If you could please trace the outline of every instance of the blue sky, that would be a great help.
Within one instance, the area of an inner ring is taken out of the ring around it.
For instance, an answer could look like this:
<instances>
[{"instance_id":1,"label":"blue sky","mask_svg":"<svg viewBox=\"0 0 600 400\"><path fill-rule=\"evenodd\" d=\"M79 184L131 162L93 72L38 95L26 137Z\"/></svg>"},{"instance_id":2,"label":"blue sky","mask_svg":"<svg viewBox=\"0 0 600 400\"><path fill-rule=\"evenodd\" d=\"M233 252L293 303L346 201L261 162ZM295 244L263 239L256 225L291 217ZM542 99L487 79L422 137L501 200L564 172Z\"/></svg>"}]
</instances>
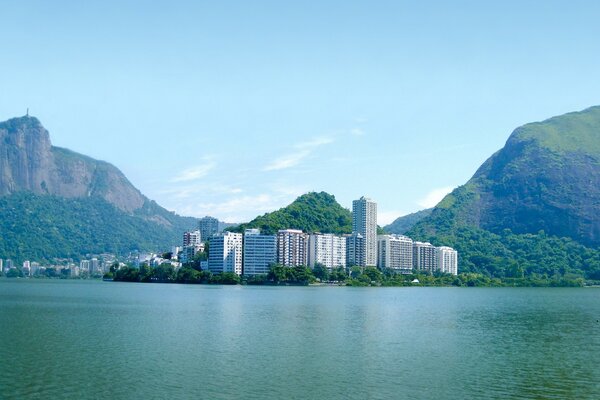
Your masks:
<instances>
[{"instance_id":1,"label":"blue sky","mask_svg":"<svg viewBox=\"0 0 600 400\"><path fill-rule=\"evenodd\" d=\"M286 205L303 192L324 190L335 195L341 204L350 208L352 200L366 194L379 203L379 223L388 223L398 216L431 206L452 188L466 182L485 159L502 146L514 128L522 124L600 104L600 3L592 1L452 1L325 1L279 2L274 1L154 2L103 1L91 2L1 1L0 6L0 120L23 115L28 106L50 132L53 143L116 164L144 194L180 214L196 216L212 215L231 222L250 220L255 216Z\"/></svg>"}]
</instances>

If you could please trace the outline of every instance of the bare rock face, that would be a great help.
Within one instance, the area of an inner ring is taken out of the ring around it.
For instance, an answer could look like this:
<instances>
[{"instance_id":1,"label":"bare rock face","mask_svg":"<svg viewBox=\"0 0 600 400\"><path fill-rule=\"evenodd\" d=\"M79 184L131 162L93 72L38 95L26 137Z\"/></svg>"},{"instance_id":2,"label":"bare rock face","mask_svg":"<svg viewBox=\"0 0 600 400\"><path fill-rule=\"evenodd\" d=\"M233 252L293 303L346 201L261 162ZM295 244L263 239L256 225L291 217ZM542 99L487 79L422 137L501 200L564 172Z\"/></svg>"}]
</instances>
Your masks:
<instances>
[{"instance_id":1,"label":"bare rock face","mask_svg":"<svg viewBox=\"0 0 600 400\"><path fill-rule=\"evenodd\" d=\"M16 118L0 123L0 196L22 191L27 191L37 194L48 194L68 198L91 197L100 197L122 210L129 213L141 208L147 200L127 179L120 170L108 163L96 160L69 150L52 146L48 132L35 117L27 117Z\"/></svg>"}]
</instances>

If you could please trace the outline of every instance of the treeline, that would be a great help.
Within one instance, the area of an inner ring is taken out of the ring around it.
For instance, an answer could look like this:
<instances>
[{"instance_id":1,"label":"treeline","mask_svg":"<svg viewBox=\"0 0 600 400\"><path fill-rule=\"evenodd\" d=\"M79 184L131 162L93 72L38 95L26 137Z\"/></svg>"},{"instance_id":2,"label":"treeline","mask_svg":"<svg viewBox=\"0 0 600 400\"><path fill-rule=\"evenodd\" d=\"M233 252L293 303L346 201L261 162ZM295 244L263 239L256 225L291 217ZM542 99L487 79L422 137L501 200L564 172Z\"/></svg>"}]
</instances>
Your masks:
<instances>
[{"instance_id":1,"label":"treeline","mask_svg":"<svg viewBox=\"0 0 600 400\"><path fill-rule=\"evenodd\" d=\"M177 270L169 264L164 264L154 268L144 265L139 268L128 266L119 269L113 268L104 278L112 278L116 281L135 282L152 282L198 284L224 284L233 285L237 284L260 285L306 285L316 283L346 286L439 286L492 287L514 286L523 287L579 287L589 284L598 284L598 281L586 281L580 277L546 277L539 275L533 275L526 277L516 277L492 278L485 274L472 272L455 275L440 273L431 274L425 273L399 274L392 270L382 271L373 267L362 268L354 267L348 270L341 268L330 270L322 266L318 265L313 269L303 266L291 267L276 265L271 266L268 274L252 276L239 276L231 272L215 274L187 265Z\"/></svg>"}]
</instances>

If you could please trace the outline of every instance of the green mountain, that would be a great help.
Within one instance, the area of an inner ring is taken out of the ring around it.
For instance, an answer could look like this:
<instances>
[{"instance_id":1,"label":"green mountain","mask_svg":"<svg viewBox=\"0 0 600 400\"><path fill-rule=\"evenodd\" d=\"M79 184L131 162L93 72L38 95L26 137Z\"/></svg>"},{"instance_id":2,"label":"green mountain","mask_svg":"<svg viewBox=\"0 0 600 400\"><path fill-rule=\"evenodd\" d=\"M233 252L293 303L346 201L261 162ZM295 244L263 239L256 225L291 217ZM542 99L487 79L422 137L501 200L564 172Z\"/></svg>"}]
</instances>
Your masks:
<instances>
[{"instance_id":1,"label":"green mountain","mask_svg":"<svg viewBox=\"0 0 600 400\"><path fill-rule=\"evenodd\" d=\"M324 192L317 193L311 192L298 197L294 202L287 206L278 210L258 217L248 223L242 224L229 230L237 232L242 232L246 229L251 228L260 228L262 233L267 234L273 234L282 229L298 229L308 232L333 233L341 234L346 233L351 233L352 229L352 219L351 212L347 209L343 208L336 200L334 196Z\"/></svg>"},{"instance_id":2,"label":"green mountain","mask_svg":"<svg viewBox=\"0 0 600 400\"><path fill-rule=\"evenodd\" d=\"M121 253L133 250L148 250L163 249L180 242L181 232L196 225L196 219L182 217L166 210L144 196L127 179L122 172L112 165L65 149L52 146L48 132L36 118L27 116L0 122L0 258L10 258L18 262L27 259L43 261L55 258L77 258L83 254L108 252Z\"/></svg>"},{"instance_id":3,"label":"green mountain","mask_svg":"<svg viewBox=\"0 0 600 400\"><path fill-rule=\"evenodd\" d=\"M404 234L413 227L416 223L429 216L433 210L433 207L428 209L422 210L409 214L400 217L395 220L390 224L383 227L383 230L388 233L395 234Z\"/></svg>"},{"instance_id":4,"label":"green mountain","mask_svg":"<svg viewBox=\"0 0 600 400\"><path fill-rule=\"evenodd\" d=\"M448 244L456 247L461 256L461 270L483 272L495 276L508 276L521 273L554 275L575 274L600 277L600 258L598 250L600 243L600 107L593 107L580 112L571 113L517 128L510 136L504 148L490 157L466 184L456 189L439 203L428 217L417 223L408 233L416 239Z\"/></svg>"}]
</instances>

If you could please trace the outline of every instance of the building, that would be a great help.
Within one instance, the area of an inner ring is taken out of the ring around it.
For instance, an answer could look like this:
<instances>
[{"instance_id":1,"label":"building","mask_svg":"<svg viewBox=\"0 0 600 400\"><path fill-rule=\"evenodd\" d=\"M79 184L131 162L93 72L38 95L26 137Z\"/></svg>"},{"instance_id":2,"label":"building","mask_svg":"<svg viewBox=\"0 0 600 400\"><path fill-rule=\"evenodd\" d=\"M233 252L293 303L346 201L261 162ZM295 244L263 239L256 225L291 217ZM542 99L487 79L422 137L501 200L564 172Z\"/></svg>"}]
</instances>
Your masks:
<instances>
[{"instance_id":1,"label":"building","mask_svg":"<svg viewBox=\"0 0 600 400\"><path fill-rule=\"evenodd\" d=\"M201 240L202 236L200 230L196 230L194 231L190 231L184 232L183 237L183 247L191 246L195 246L199 245L202 241Z\"/></svg>"},{"instance_id":2,"label":"building","mask_svg":"<svg viewBox=\"0 0 600 400\"><path fill-rule=\"evenodd\" d=\"M377 264L380 269L390 269L402 273L411 273L413 266L413 242L411 238L401 235L380 235L378 238L378 260Z\"/></svg>"},{"instance_id":3,"label":"building","mask_svg":"<svg viewBox=\"0 0 600 400\"><path fill-rule=\"evenodd\" d=\"M101 269L99 260L96 258L92 258L90 261L90 274L95 275L103 274Z\"/></svg>"},{"instance_id":4,"label":"building","mask_svg":"<svg viewBox=\"0 0 600 400\"><path fill-rule=\"evenodd\" d=\"M242 274L242 262L243 238L241 233L223 232L214 235L210 237L210 246L208 268L212 273L218 273L231 272L240 275Z\"/></svg>"},{"instance_id":5,"label":"building","mask_svg":"<svg viewBox=\"0 0 600 400\"><path fill-rule=\"evenodd\" d=\"M433 273L437 269L436 258L436 254L435 247L429 243L425 243L416 241L413 244L413 269L420 271L430 272Z\"/></svg>"},{"instance_id":6,"label":"building","mask_svg":"<svg viewBox=\"0 0 600 400\"><path fill-rule=\"evenodd\" d=\"M330 234L312 234L309 236L308 251L308 266L314 268L316 264L320 264L329 269L346 266L346 238Z\"/></svg>"},{"instance_id":7,"label":"building","mask_svg":"<svg viewBox=\"0 0 600 400\"><path fill-rule=\"evenodd\" d=\"M359 199L353 201L352 213L353 221L353 231L361 234L364 239L365 264L360 266L377 266L377 204L370 199L363 196Z\"/></svg>"},{"instance_id":8,"label":"building","mask_svg":"<svg viewBox=\"0 0 600 400\"><path fill-rule=\"evenodd\" d=\"M0 259L0 273L4 272L3 271L3 261L4 260Z\"/></svg>"},{"instance_id":9,"label":"building","mask_svg":"<svg viewBox=\"0 0 600 400\"><path fill-rule=\"evenodd\" d=\"M14 268L14 262L10 259L6 259L5 262L5 270L10 270L10 269Z\"/></svg>"},{"instance_id":10,"label":"building","mask_svg":"<svg viewBox=\"0 0 600 400\"><path fill-rule=\"evenodd\" d=\"M365 254L365 250L364 237L359 233L355 232L351 235L346 236L346 261L348 267L359 266L366 266Z\"/></svg>"},{"instance_id":11,"label":"building","mask_svg":"<svg viewBox=\"0 0 600 400\"><path fill-rule=\"evenodd\" d=\"M438 270L444 273L449 273L454 275L458 275L458 256L457 251L449 247L444 246L436 248L436 265Z\"/></svg>"},{"instance_id":12,"label":"building","mask_svg":"<svg viewBox=\"0 0 600 400\"><path fill-rule=\"evenodd\" d=\"M90 273L90 261L88 260L82 260L81 259L79 268L81 273Z\"/></svg>"},{"instance_id":13,"label":"building","mask_svg":"<svg viewBox=\"0 0 600 400\"><path fill-rule=\"evenodd\" d=\"M286 230L279 230L277 237L277 263L282 265L291 267L296 266L308 266L308 251L308 235L299 230L291 229Z\"/></svg>"},{"instance_id":14,"label":"building","mask_svg":"<svg viewBox=\"0 0 600 400\"><path fill-rule=\"evenodd\" d=\"M204 252L205 248L205 244L201 242L193 245L184 246L179 253L176 258L183 263L187 263L193 260L193 259L197 253Z\"/></svg>"},{"instance_id":15,"label":"building","mask_svg":"<svg viewBox=\"0 0 600 400\"><path fill-rule=\"evenodd\" d=\"M198 226L202 240L209 241L212 235L216 234L220 232L220 225L219 220L213 217L207 216L200 219L198 223Z\"/></svg>"},{"instance_id":16,"label":"building","mask_svg":"<svg viewBox=\"0 0 600 400\"><path fill-rule=\"evenodd\" d=\"M271 265L277 262L277 236L273 235L261 235L259 229L246 229L244 234L243 249L243 275L254 275L267 274Z\"/></svg>"}]
</instances>

